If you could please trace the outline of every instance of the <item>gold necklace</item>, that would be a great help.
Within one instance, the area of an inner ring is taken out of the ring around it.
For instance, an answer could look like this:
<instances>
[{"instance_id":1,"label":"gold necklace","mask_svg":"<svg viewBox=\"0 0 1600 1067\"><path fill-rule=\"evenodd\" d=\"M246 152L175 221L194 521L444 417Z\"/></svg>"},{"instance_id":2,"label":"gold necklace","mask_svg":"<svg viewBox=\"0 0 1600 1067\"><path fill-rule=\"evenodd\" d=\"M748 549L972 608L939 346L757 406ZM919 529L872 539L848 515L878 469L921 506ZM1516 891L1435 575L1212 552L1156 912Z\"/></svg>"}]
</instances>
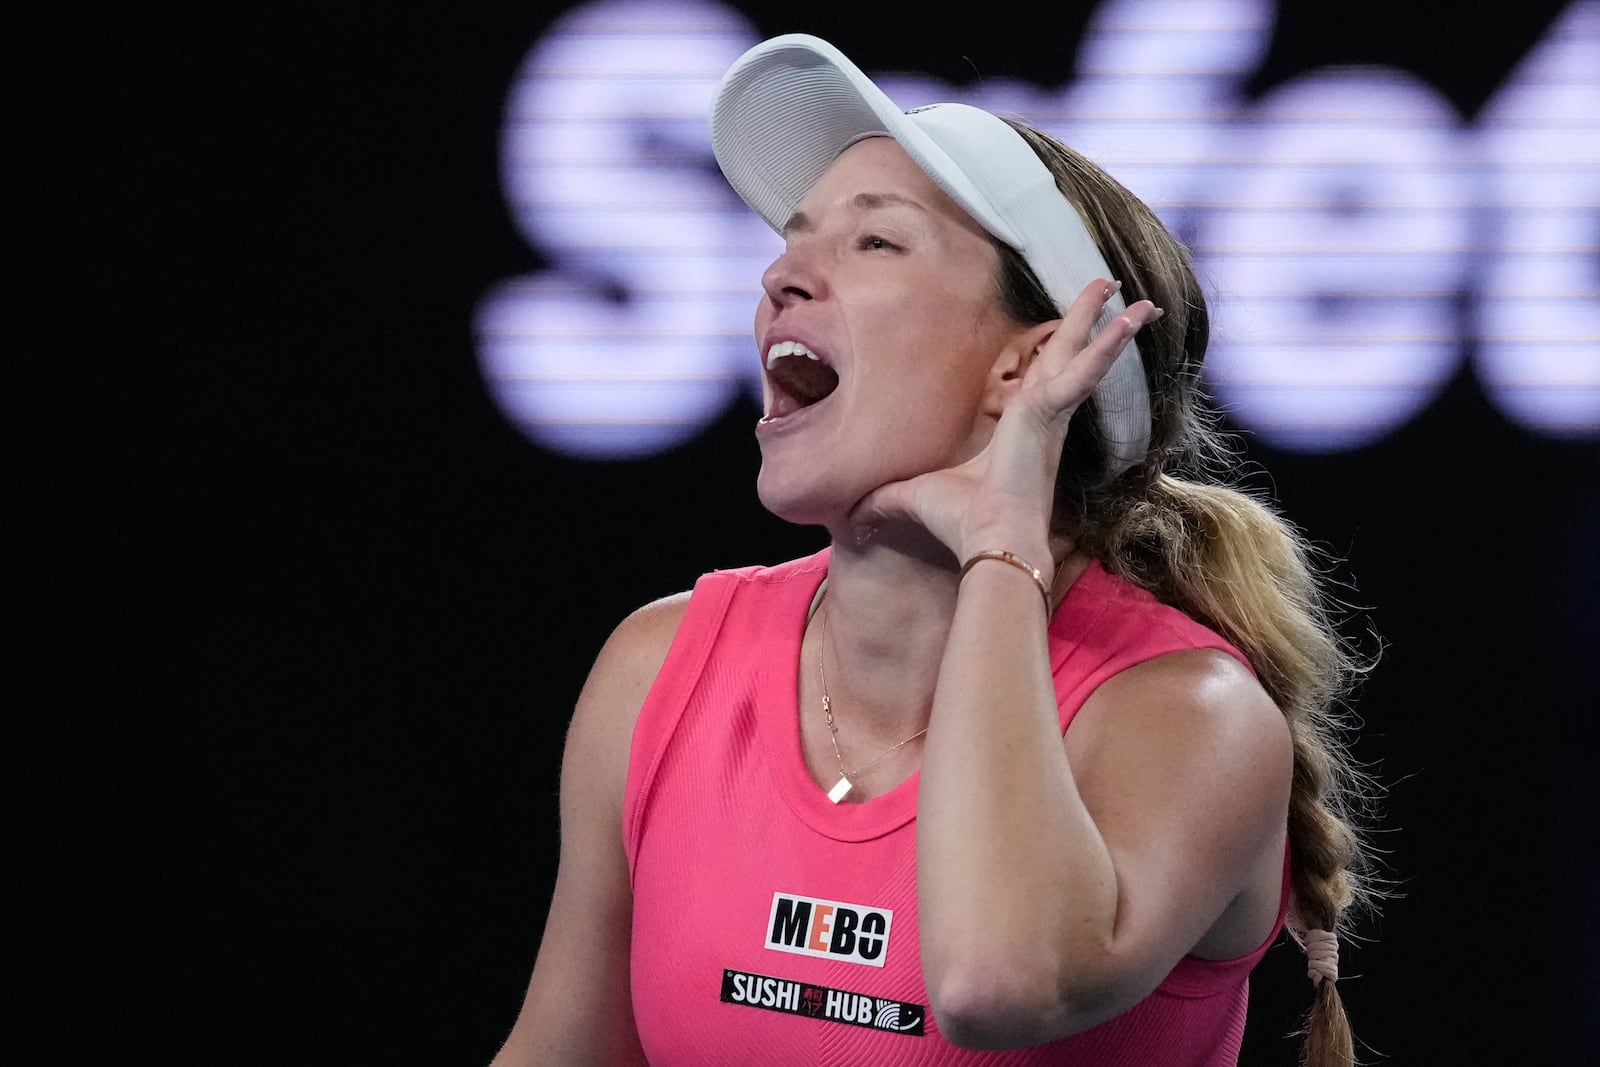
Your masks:
<instances>
[{"instance_id":1,"label":"gold necklace","mask_svg":"<svg viewBox=\"0 0 1600 1067\"><path fill-rule=\"evenodd\" d=\"M819 627L819 650L818 667L824 716L841 774L839 779L827 793L828 799L837 806L854 788L853 777L861 774L907 744L923 736L928 731L926 727L881 753L852 772L846 770L837 739L837 729L831 708L831 700L827 689L825 673L825 648L827 608L823 605Z\"/></svg>"}]
</instances>

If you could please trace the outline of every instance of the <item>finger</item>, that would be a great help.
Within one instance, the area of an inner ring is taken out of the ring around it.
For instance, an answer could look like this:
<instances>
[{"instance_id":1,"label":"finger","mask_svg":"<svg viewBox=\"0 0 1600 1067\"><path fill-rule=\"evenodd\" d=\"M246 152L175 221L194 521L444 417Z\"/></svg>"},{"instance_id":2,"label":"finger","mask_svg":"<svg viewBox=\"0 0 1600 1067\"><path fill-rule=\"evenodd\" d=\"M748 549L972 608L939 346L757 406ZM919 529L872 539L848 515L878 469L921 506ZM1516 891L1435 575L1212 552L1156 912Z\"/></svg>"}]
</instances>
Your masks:
<instances>
[{"instance_id":1,"label":"finger","mask_svg":"<svg viewBox=\"0 0 1600 1067\"><path fill-rule=\"evenodd\" d=\"M1123 311L1118 295L1122 286L1122 282L1099 278L1085 286L1065 311L1059 323L1040 352L1040 361L1045 364L1044 373L1055 373L1081 351L1089 346L1099 327L1113 311Z\"/></svg>"},{"instance_id":2,"label":"finger","mask_svg":"<svg viewBox=\"0 0 1600 1067\"><path fill-rule=\"evenodd\" d=\"M1051 404L1059 410L1075 408L1093 391L1141 328L1164 315L1164 311L1147 300L1141 300L1113 318L1094 338L1074 353L1056 353L1058 358L1048 361L1045 377L1041 384Z\"/></svg>"},{"instance_id":3,"label":"finger","mask_svg":"<svg viewBox=\"0 0 1600 1067\"><path fill-rule=\"evenodd\" d=\"M1121 282L1103 278L1097 278L1082 289L1063 314L1061 328L1056 332L1071 342L1074 349L1082 347L1088 343L1090 334L1107 303L1121 288Z\"/></svg>"},{"instance_id":4,"label":"finger","mask_svg":"<svg viewBox=\"0 0 1600 1067\"><path fill-rule=\"evenodd\" d=\"M848 521L855 532L858 543L866 543L884 523L914 517L912 513L912 495L908 482L893 482L875 489L862 498L851 511Z\"/></svg>"}]
</instances>

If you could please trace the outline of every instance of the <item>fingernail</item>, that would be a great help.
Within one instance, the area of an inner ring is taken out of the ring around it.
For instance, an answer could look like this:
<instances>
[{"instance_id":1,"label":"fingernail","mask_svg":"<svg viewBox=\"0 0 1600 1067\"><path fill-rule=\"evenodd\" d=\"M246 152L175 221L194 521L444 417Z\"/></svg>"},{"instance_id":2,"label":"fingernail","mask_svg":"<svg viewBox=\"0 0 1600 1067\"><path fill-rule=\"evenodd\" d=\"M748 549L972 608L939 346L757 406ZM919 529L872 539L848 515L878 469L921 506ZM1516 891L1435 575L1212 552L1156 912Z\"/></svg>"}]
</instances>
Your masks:
<instances>
[{"instance_id":1,"label":"fingernail","mask_svg":"<svg viewBox=\"0 0 1600 1067\"><path fill-rule=\"evenodd\" d=\"M1118 280L1109 283L1105 288L1103 292L1103 299L1107 300L1122 288L1122 282Z\"/></svg>"},{"instance_id":2,"label":"fingernail","mask_svg":"<svg viewBox=\"0 0 1600 1067\"><path fill-rule=\"evenodd\" d=\"M1162 318L1165 314L1165 310L1157 306L1147 321L1154 321Z\"/></svg>"}]
</instances>

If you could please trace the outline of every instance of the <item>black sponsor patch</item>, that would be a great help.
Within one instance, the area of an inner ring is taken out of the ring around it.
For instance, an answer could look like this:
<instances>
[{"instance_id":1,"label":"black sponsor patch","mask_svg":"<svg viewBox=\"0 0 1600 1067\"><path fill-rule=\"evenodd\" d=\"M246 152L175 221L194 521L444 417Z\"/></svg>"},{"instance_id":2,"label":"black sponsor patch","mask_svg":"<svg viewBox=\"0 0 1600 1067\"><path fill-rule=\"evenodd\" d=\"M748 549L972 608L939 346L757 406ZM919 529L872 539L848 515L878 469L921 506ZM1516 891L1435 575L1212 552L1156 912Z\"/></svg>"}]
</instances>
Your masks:
<instances>
[{"instance_id":1,"label":"black sponsor patch","mask_svg":"<svg viewBox=\"0 0 1600 1067\"><path fill-rule=\"evenodd\" d=\"M926 1008L921 1005L781 978L725 969L723 973L720 998L721 1002L859 1026L880 1031L923 1037Z\"/></svg>"}]
</instances>

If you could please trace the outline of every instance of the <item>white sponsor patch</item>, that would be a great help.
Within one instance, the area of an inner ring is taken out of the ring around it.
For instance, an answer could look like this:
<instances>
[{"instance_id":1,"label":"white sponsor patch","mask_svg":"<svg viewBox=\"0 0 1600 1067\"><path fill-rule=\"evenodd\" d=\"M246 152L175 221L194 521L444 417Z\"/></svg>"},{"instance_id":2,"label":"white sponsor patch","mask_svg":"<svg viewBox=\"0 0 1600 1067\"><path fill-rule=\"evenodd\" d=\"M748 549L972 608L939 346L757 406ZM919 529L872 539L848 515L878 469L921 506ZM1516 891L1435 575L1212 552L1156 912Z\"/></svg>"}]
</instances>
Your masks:
<instances>
[{"instance_id":1,"label":"white sponsor patch","mask_svg":"<svg viewBox=\"0 0 1600 1067\"><path fill-rule=\"evenodd\" d=\"M886 961L893 911L869 906L775 892L767 926L765 947L772 950L883 967Z\"/></svg>"}]
</instances>

